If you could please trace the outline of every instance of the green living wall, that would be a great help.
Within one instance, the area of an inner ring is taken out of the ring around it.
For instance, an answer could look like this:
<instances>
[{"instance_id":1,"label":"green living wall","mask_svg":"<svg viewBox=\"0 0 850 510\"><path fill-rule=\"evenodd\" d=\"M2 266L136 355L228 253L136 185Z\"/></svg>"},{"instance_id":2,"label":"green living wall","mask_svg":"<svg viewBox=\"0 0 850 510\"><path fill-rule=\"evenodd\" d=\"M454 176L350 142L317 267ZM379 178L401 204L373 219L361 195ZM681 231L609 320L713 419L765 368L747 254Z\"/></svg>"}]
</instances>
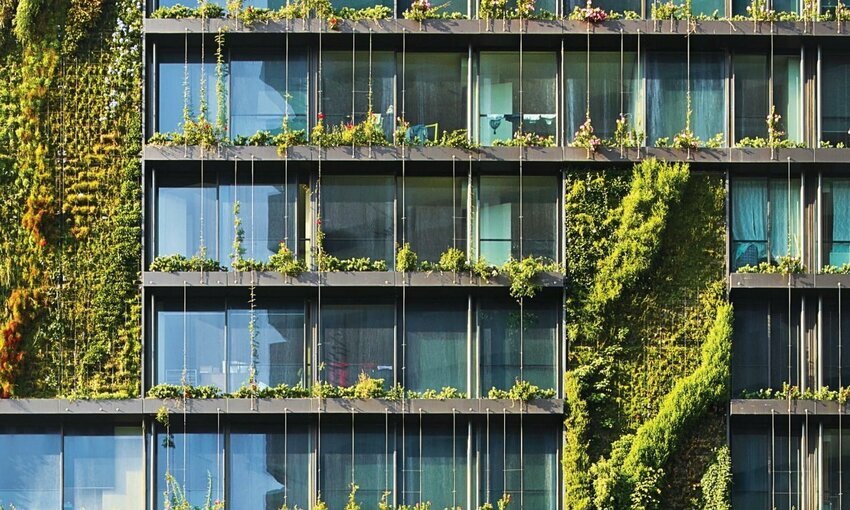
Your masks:
<instances>
[{"instance_id":1,"label":"green living wall","mask_svg":"<svg viewBox=\"0 0 850 510\"><path fill-rule=\"evenodd\" d=\"M140 197L141 11L139 2L129 0L0 0L0 297L3 301L0 343L0 396L128 396L138 394L140 351L140 307L138 289L140 242Z\"/></svg>"},{"instance_id":2,"label":"green living wall","mask_svg":"<svg viewBox=\"0 0 850 510\"><path fill-rule=\"evenodd\" d=\"M725 235L725 189L723 175L691 174L686 164L669 165L646 159L632 171L590 171L569 173L566 198L568 298L567 306L569 372L565 375L566 416L564 470L566 509L704 508L712 495L708 484L699 483L725 441L725 418L731 330L731 310L725 302L724 271Z\"/></svg>"}]
</instances>

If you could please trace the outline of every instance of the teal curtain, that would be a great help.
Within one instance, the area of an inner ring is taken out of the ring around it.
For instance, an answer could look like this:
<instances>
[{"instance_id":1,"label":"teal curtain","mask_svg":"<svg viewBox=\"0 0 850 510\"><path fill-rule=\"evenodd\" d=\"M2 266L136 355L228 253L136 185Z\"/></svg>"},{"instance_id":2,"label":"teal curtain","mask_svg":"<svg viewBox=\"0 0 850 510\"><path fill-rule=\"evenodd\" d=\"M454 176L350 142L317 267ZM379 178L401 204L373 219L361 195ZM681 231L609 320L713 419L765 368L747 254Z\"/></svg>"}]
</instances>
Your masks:
<instances>
[{"instance_id":1,"label":"teal curtain","mask_svg":"<svg viewBox=\"0 0 850 510\"><path fill-rule=\"evenodd\" d=\"M850 126L850 54L838 54L824 51L821 64L822 76L821 89L823 93L821 99L821 140L830 142L834 144L841 143L847 145L850 140L848 133Z\"/></svg>"},{"instance_id":2,"label":"teal curtain","mask_svg":"<svg viewBox=\"0 0 850 510\"><path fill-rule=\"evenodd\" d=\"M770 254L773 259L780 256L789 256L799 257L801 250L801 220L800 195L801 191L799 179L792 179L790 183L783 180L770 180L770 237L769 241L770 249Z\"/></svg>"},{"instance_id":3,"label":"teal curtain","mask_svg":"<svg viewBox=\"0 0 850 510\"><path fill-rule=\"evenodd\" d=\"M829 263L838 266L850 262L850 180L835 180L831 182L832 202L832 211L831 215L832 225L831 239L829 257Z\"/></svg>"},{"instance_id":4,"label":"teal curtain","mask_svg":"<svg viewBox=\"0 0 850 510\"><path fill-rule=\"evenodd\" d=\"M759 262L767 259L767 183L765 179L745 180L734 180L731 187L732 244L733 270L745 265L754 265Z\"/></svg>"},{"instance_id":5,"label":"teal curtain","mask_svg":"<svg viewBox=\"0 0 850 510\"><path fill-rule=\"evenodd\" d=\"M420 423L420 418L407 418L406 423L405 447L403 462L403 471L398 478L403 482L401 498L402 502L411 506L421 502L430 502L433 509L445 509L461 507L469 508L466 504L467 424L462 420L456 420L456 428L453 429L451 418L425 416Z\"/></svg>"},{"instance_id":6,"label":"teal curtain","mask_svg":"<svg viewBox=\"0 0 850 510\"><path fill-rule=\"evenodd\" d=\"M416 391L432 389L437 391L447 386L456 388L463 392L467 392L468 304L466 299L454 299L431 302L409 302L406 311L406 367L404 387Z\"/></svg>"},{"instance_id":7,"label":"teal curtain","mask_svg":"<svg viewBox=\"0 0 850 510\"><path fill-rule=\"evenodd\" d=\"M319 492L322 499L331 509L341 509L345 507L352 482L358 486L356 499L363 509L376 508L384 492L393 488L392 472L387 472L387 466L391 470L393 465L394 433L389 432L390 444L386 444L385 422L383 418L375 419L352 414L349 419L331 424L322 423L321 434ZM354 454L352 458L352 441L354 448ZM353 428L350 419L355 420Z\"/></svg>"},{"instance_id":8,"label":"teal curtain","mask_svg":"<svg viewBox=\"0 0 850 510\"><path fill-rule=\"evenodd\" d=\"M724 0L692 0L691 9L691 14L695 16L703 15L721 17L725 16L725 4Z\"/></svg>"}]
</instances>

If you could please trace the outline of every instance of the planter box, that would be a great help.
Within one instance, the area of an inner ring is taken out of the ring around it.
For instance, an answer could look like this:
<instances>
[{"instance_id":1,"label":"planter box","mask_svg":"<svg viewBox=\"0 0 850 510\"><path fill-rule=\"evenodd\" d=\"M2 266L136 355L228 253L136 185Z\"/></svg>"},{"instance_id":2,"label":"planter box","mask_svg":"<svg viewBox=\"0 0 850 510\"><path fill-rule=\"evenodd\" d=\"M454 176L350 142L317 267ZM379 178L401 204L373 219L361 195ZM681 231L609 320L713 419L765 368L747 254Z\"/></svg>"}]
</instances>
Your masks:
<instances>
[{"instance_id":1,"label":"planter box","mask_svg":"<svg viewBox=\"0 0 850 510\"><path fill-rule=\"evenodd\" d=\"M384 272L372 271L364 271L362 272L327 272L321 273L321 280L323 285L332 286L369 286L374 287L395 286L395 273L388 271Z\"/></svg>"},{"instance_id":2,"label":"planter box","mask_svg":"<svg viewBox=\"0 0 850 510\"><path fill-rule=\"evenodd\" d=\"M751 273L732 273L729 277L729 281L730 289L751 288L751 289L766 288L788 288L790 280L790 286L794 287L797 280L794 275L771 274Z\"/></svg>"},{"instance_id":3,"label":"planter box","mask_svg":"<svg viewBox=\"0 0 850 510\"><path fill-rule=\"evenodd\" d=\"M59 405L63 413L82 415L113 414L140 415L143 411L143 403L142 399L111 400L73 400L59 400Z\"/></svg>"},{"instance_id":4,"label":"planter box","mask_svg":"<svg viewBox=\"0 0 850 510\"><path fill-rule=\"evenodd\" d=\"M229 286L313 286L318 285L318 273L314 272L304 272L297 276L288 276L281 273L270 271L255 271L253 272L229 272L227 275Z\"/></svg>"},{"instance_id":5,"label":"planter box","mask_svg":"<svg viewBox=\"0 0 850 510\"><path fill-rule=\"evenodd\" d=\"M64 410L59 399L2 399L0 402L0 415L7 414L58 414Z\"/></svg>"},{"instance_id":6,"label":"planter box","mask_svg":"<svg viewBox=\"0 0 850 510\"><path fill-rule=\"evenodd\" d=\"M847 406L834 401L799 400L771 399L733 399L730 403L730 414L735 415L790 415L834 415L847 413Z\"/></svg>"},{"instance_id":7,"label":"planter box","mask_svg":"<svg viewBox=\"0 0 850 510\"><path fill-rule=\"evenodd\" d=\"M154 287L158 286L165 287L200 287L211 286L222 287L227 286L229 273L221 271L216 272L144 272L142 275L142 281L145 286Z\"/></svg>"}]
</instances>

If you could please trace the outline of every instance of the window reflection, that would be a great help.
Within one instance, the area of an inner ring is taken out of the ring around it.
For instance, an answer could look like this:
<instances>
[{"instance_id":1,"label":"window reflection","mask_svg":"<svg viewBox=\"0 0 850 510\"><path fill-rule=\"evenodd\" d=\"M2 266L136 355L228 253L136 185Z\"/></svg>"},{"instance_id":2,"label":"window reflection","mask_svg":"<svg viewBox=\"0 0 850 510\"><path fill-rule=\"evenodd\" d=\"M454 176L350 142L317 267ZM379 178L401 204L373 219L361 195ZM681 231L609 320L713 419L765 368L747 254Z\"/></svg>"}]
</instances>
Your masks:
<instances>
[{"instance_id":1,"label":"window reflection","mask_svg":"<svg viewBox=\"0 0 850 510\"><path fill-rule=\"evenodd\" d=\"M0 450L3 454L5 466L3 476L0 476L0 504L20 510L35 510L56 508L60 507L60 460L61 440L58 427L25 427L5 426L0 429Z\"/></svg>"}]
</instances>

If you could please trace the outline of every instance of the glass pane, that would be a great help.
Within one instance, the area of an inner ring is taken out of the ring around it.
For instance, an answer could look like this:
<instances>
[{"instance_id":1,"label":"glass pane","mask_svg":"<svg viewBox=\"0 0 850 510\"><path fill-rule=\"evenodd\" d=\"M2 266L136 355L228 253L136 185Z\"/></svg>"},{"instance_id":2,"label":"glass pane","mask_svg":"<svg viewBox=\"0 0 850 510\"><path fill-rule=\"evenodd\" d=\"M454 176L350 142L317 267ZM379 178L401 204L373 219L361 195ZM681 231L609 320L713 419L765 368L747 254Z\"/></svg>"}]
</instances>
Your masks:
<instances>
[{"instance_id":1,"label":"glass pane","mask_svg":"<svg viewBox=\"0 0 850 510\"><path fill-rule=\"evenodd\" d=\"M214 123L218 114L218 106L216 98L216 76L214 63L201 64L198 58L190 59L188 65L184 67L184 54L179 55L173 54L164 56L157 67L157 116L156 131L161 132L177 132L183 130L184 100L184 89L185 67L188 67L188 105L190 118L196 119L200 113L201 82L203 77L206 82L205 93L207 108L207 120Z\"/></svg>"},{"instance_id":2,"label":"glass pane","mask_svg":"<svg viewBox=\"0 0 850 510\"><path fill-rule=\"evenodd\" d=\"M831 388L847 387L850 382L850 339L850 310L845 301L839 314L837 297L828 297L824 296L820 317L821 323L821 347L823 354L821 362L823 371L822 376L822 385Z\"/></svg>"},{"instance_id":3,"label":"glass pane","mask_svg":"<svg viewBox=\"0 0 850 510\"><path fill-rule=\"evenodd\" d=\"M481 145L491 145L497 140L508 141L522 128L523 132L536 134L542 136L554 136L556 132L556 88L557 66L554 53L534 52L522 53L522 83L520 83L520 54L513 52L481 52L480 59L479 86L479 135Z\"/></svg>"},{"instance_id":4,"label":"glass pane","mask_svg":"<svg viewBox=\"0 0 850 510\"><path fill-rule=\"evenodd\" d=\"M410 243L412 250L418 255L419 261L437 262L444 251L452 246L466 252L466 230L467 182L466 178L457 178L453 181L452 177L406 177L405 182L405 220L406 230L405 241Z\"/></svg>"},{"instance_id":5,"label":"glass pane","mask_svg":"<svg viewBox=\"0 0 850 510\"><path fill-rule=\"evenodd\" d=\"M220 246L219 251L225 258L225 263L229 264L233 259L234 221L234 201L239 200L239 216L243 233L242 238L243 258L266 262L270 256L278 252L280 244L286 240L289 248L294 252L297 245L297 214L296 210L298 187L296 176L291 172L289 184L284 183L284 174L276 172L263 172L252 176L250 171L246 168L238 174L238 185L234 185L232 172L225 172L221 179L219 215L220 235Z\"/></svg>"},{"instance_id":6,"label":"glass pane","mask_svg":"<svg viewBox=\"0 0 850 510\"><path fill-rule=\"evenodd\" d=\"M338 423L322 426L321 439L319 486L319 494L329 508L344 508L352 481L359 487L355 498L363 508L376 508L384 492L392 489L392 456L394 449L393 438L395 434L389 433L388 445L384 419L376 420L357 416L354 427L349 423Z\"/></svg>"},{"instance_id":7,"label":"glass pane","mask_svg":"<svg viewBox=\"0 0 850 510\"><path fill-rule=\"evenodd\" d=\"M218 473L223 469L223 438L212 431L182 433L182 431L168 434L160 430L156 435L157 455L156 459L157 477L156 481L157 509L165 510L166 474L173 476L176 484L183 489L186 499L192 507L204 505L211 486L211 501L223 499L222 481Z\"/></svg>"},{"instance_id":8,"label":"glass pane","mask_svg":"<svg viewBox=\"0 0 850 510\"><path fill-rule=\"evenodd\" d=\"M522 186L523 192L522 212L520 215L519 190L519 176L481 176L480 183L478 220L479 224L479 255L492 264L501 265L512 256L517 260L530 255L556 259L558 213L557 208L558 185L556 178L541 176L523 176ZM522 240L520 236L520 225L522 225Z\"/></svg>"},{"instance_id":9,"label":"glass pane","mask_svg":"<svg viewBox=\"0 0 850 510\"><path fill-rule=\"evenodd\" d=\"M821 208L823 216L822 221L823 248L825 255L826 263L839 267L850 262L850 180L826 178L823 182L822 191L822 203Z\"/></svg>"},{"instance_id":10,"label":"glass pane","mask_svg":"<svg viewBox=\"0 0 850 510\"><path fill-rule=\"evenodd\" d=\"M841 143L850 146L850 136L847 131L850 127L850 55L840 54L832 54L824 52L822 58L822 70L823 82L820 89L824 92L821 98L821 127L822 131L821 140L830 142L834 144Z\"/></svg>"},{"instance_id":11,"label":"glass pane","mask_svg":"<svg viewBox=\"0 0 850 510\"><path fill-rule=\"evenodd\" d=\"M279 133L282 127L282 120L285 113L291 116L297 113L293 105L288 103L285 97L285 64L283 58L252 58L243 56L231 62L232 84L234 91L231 103L232 136L249 136L261 130Z\"/></svg>"},{"instance_id":12,"label":"glass pane","mask_svg":"<svg viewBox=\"0 0 850 510\"><path fill-rule=\"evenodd\" d=\"M64 509L106 510L143 509L145 499L144 470L143 451L145 447L139 427L101 427L81 430L73 429L66 431L64 442Z\"/></svg>"},{"instance_id":13,"label":"glass pane","mask_svg":"<svg viewBox=\"0 0 850 510\"><path fill-rule=\"evenodd\" d=\"M360 123L365 120L370 110L370 79L371 81L371 111L373 119L381 125L388 141L392 139L396 118L394 105L395 59L393 52L357 52L331 51L322 53L322 112L325 118L325 124L329 126L341 125L353 122Z\"/></svg>"},{"instance_id":14,"label":"glass pane","mask_svg":"<svg viewBox=\"0 0 850 510\"><path fill-rule=\"evenodd\" d=\"M185 383L191 385L213 385L220 389L225 389L224 357L225 315L223 311L211 310L179 310L161 309L157 312L157 338L156 342L157 358L156 383L181 384L185 367Z\"/></svg>"},{"instance_id":15,"label":"glass pane","mask_svg":"<svg viewBox=\"0 0 850 510\"><path fill-rule=\"evenodd\" d=\"M61 437L58 428L4 426L0 431L0 452L3 452L4 464L4 472L0 480L0 503L8 508L12 506L19 510L35 510L60 508L60 461Z\"/></svg>"},{"instance_id":16,"label":"glass pane","mask_svg":"<svg viewBox=\"0 0 850 510\"><path fill-rule=\"evenodd\" d=\"M540 510L555 510L557 506L557 484L558 468L556 454L561 437L561 430L553 426L523 424L522 428L518 419L512 417L504 422L500 419L498 424L491 424L489 434L485 431L481 431L483 456L483 463L480 468L484 479L479 488L479 497L481 502L490 502L495 506L497 500L505 493L511 496L510 508L520 508ZM502 423L506 423L506 428L502 428Z\"/></svg>"},{"instance_id":17,"label":"glass pane","mask_svg":"<svg viewBox=\"0 0 850 510\"><path fill-rule=\"evenodd\" d=\"M325 235L324 246L328 253L342 259L356 257L368 257L374 260L384 260L392 267L393 256L394 200L393 177L376 175L366 176L334 175L324 177L321 186L322 218L322 229Z\"/></svg>"},{"instance_id":18,"label":"glass pane","mask_svg":"<svg viewBox=\"0 0 850 510\"><path fill-rule=\"evenodd\" d=\"M782 180L771 180L769 189L770 199L769 209L770 213L770 254L772 258L783 256L789 256L799 257L801 249L801 207L800 203L801 183L799 179L793 179L789 182Z\"/></svg>"},{"instance_id":19,"label":"glass pane","mask_svg":"<svg viewBox=\"0 0 850 510\"><path fill-rule=\"evenodd\" d=\"M731 436L731 445L730 449L732 464L732 503L734 508L770 508L771 502L771 478L770 424L765 422L763 427L737 428Z\"/></svg>"},{"instance_id":20,"label":"glass pane","mask_svg":"<svg viewBox=\"0 0 850 510\"><path fill-rule=\"evenodd\" d=\"M732 364L732 392L733 398L739 398L743 390L754 391L770 387L770 350L782 347L772 344L769 330L770 324L770 309L767 303L755 300L747 301L736 302L734 310L735 318Z\"/></svg>"},{"instance_id":21,"label":"glass pane","mask_svg":"<svg viewBox=\"0 0 850 510\"><path fill-rule=\"evenodd\" d=\"M545 389L556 388L557 322L557 308L551 301L547 304L542 297L534 302L527 302L522 310L514 300L483 300L480 306L478 321L481 365L480 370L482 396L492 388L505 389L512 387L517 379L528 381Z\"/></svg>"},{"instance_id":22,"label":"glass pane","mask_svg":"<svg viewBox=\"0 0 850 510\"><path fill-rule=\"evenodd\" d=\"M773 0L772 2L771 9L777 12L791 12L798 13L799 11L798 0ZM751 6L751 0L732 0L732 15L750 16L746 8ZM821 0L822 6L825 2L830 0Z\"/></svg>"},{"instance_id":23,"label":"glass pane","mask_svg":"<svg viewBox=\"0 0 850 510\"><path fill-rule=\"evenodd\" d=\"M283 383L293 386L304 381L304 313L303 304L285 307L259 308L254 310L255 351L254 366L256 382L261 388L269 386L273 387ZM229 391L234 391L249 382L251 367L251 336L250 332L251 314L250 310L228 310L227 322L230 375Z\"/></svg>"},{"instance_id":24,"label":"glass pane","mask_svg":"<svg viewBox=\"0 0 850 510\"><path fill-rule=\"evenodd\" d=\"M421 502L431 502L431 508L451 509L465 506L466 492L466 450L468 432L466 423L458 421L453 432L451 419L426 417L421 424L419 418L407 419L406 429L403 471L399 476L403 483L401 498L404 503L411 505Z\"/></svg>"},{"instance_id":25,"label":"glass pane","mask_svg":"<svg viewBox=\"0 0 850 510\"><path fill-rule=\"evenodd\" d=\"M244 0L243 7L254 6L252 7L262 8L279 9L287 4L286 0ZM177 4L188 5L192 7L196 4L191 0L159 0L158 3L159 7L172 6ZM206 0L208 3L218 5L222 7L226 7L226 0Z\"/></svg>"},{"instance_id":26,"label":"glass pane","mask_svg":"<svg viewBox=\"0 0 850 510\"><path fill-rule=\"evenodd\" d=\"M217 191L213 184L205 184L202 188L198 179L179 185L157 186L156 191L157 208L156 213L156 256L179 254L188 257L201 254L202 238L207 257L221 261L216 252Z\"/></svg>"},{"instance_id":27,"label":"glass pane","mask_svg":"<svg viewBox=\"0 0 850 510\"><path fill-rule=\"evenodd\" d=\"M850 431L843 426L839 428L834 424L829 424L823 428L822 446L823 452L821 459L822 464L821 471L823 475L821 480L823 509L829 510L834 509L838 510L846 509L850 504L844 494L844 488L850 486L850 471L844 467L850 465Z\"/></svg>"},{"instance_id":28,"label":"glass pane","mask_svg":"<svg viewBox=\"0 0 850 510\"><path fill-rule=\"evenodd\" d=\"M692 0L691 5L691 11L692 15L697 16L701 15L717 17L723 17L725 14L724 0Z\"/></svg>"},{"instance_id":29,"label":"glass pane","mask_svg":"<svg viewBox=\"0 0 850 510\"><path fill-rule=\"evenodd\" d=\"M403 115L410 124L409 138L430 139L436 138L440 132L467 128L467 53L408 53L403 57L399 55L397 65L400 70L401 88L406 89Z\"/></svg>"},{"instance_id":30,"label":"glass pane","mask_svg":"<svg viewBox=\"0 0 850 510\"><path fill-rule=\"evenodd\" d=\"M747 137L768 137L766 118L770 112L769 89L770 68L767 55L736 55L734 59L735 87L735 127L737 140ZM774 102L777 114L781 116L780 128L789 140L797 141L801 140L800 111L800 60L798 56L775 56L774 61Z\"/></svg>"},{"instance_id":31,"label":"glass pane","mask_svg":"<svg viewBox=\"0 0 850 510\"><path fill-rule=\"evenodd\" d=\"M466 0L449 0L447 1L432 5L444 6L437 12L449 14L454 13L459 13L464 15L468 15L468 4ZM399 9L399 13L402 13L406 10L408 10L413 1L411 0L398 0Z\"/></svg>"},{"instance_id":32,"label":"glass pane","mask_svg":"<svg viewBox=\"0 0 850 510\"><path fill-rule=\"evenodd\" d=\"M648 143L654 143L658 139L664 137L672 138L686 127L688 78L686 57L682 54L652 53L647 58L647 86ZM693 53L691 57L690 69L691 107L691 129L704 143L719 133L724 133L725 105L724 91L725 87L724 56L718 53Z\"/></svg>"},{"instance_id":33,"label":"glass pane","mask_svg":"<svg viewBox=\"0 0 850 510\"><path fill-rule=\"evenodd\" d=\"M592 4L595 7L601 8L608 12L614 12L623 13L626 11L631 11L641 14L641 0L594 0ZM575 7L585 8L587 2L583 0L566 0L566 12L569 13L573 11Z\"/></svg>"},{"instance_id":34,"label":"glass pane","mask_svg":"<svg viewBox=\"0 0 850 510\"><path fill-rule=\"evenodd\" d=\"M393 385L394 335L395 310L393 305L385 304L322 304L320 312L322 329L320 354L324 372L320 375L321 379L334 385L349 386L355 383L361 373L384 380L384 386L388 388Z\"/></svg>"},{"instance_id":35,"label":"glass pane","mask_svg":"<svg viewBox=\"0 0 850 510\"><path fill-rule=\"evenodd\" d=\"M803 95L801 76L801 58L797 56L774 56L774 97L777 113L781 115L780 129L784 131L789 140L799 142L803 141L802 126L802 108L801 99Z\"/></svg>"},{"instance_id":36,"label":"glass pane","mask_svg":"<svg viewBox=\"0 0 850 510\"><path fill-rule=\"evenodd\" d=\"M732 270L748 265L755 266L768 259L767 240L767 181L763 179L738 179L733 181L731 186L732 246Z\"/></svg>"},{"instance_id":37,"label":"glass pane","mask_svg":"<svg viewBox=\"0 0 850 510\"><path fill-rule=\"evenodd\" d=\"M590 86L588 90L587 83L587 64L588 54L584 52L567 52L564 57L565 61L566 132L568 141L572 141L578 128L586 120L588 91L590 98L590 115L595 134L601 138L614 138L616 122L622 112L625 115L631 128L643 131L643 125L640 88L642 82L637 78L636 52L590 52Z\"/></svg>"},{"instance_id":38,"label":"glass pane","mask_svg":"<svg viewBox=\"0 0 850 510\"><path fill-rule=\"evenodd\" d=\"M234 425L230 437L230 474L229 479L230 497L226 507L231 510L279 510L285 502L290 509L296 506L303 509L309 508L310 492L310 437L306 423L289 418L285 426L279 423L272 427L252 425Z\"/></svg>"},{"instance_id":39,"label":"glass pane","mask_svg":"<svg viewBox=\"0 0 850 510\"><path fill-rule=\"evenodd\" d=\"M407 324L406 339L406 378L404 386L412 391L422 391L430 389L439 390L445 387L453 387L466 392L467 383L467 338L468 306L467 299L432 302L408 303L406 313Z\"/></svg>"}]
</instances>

